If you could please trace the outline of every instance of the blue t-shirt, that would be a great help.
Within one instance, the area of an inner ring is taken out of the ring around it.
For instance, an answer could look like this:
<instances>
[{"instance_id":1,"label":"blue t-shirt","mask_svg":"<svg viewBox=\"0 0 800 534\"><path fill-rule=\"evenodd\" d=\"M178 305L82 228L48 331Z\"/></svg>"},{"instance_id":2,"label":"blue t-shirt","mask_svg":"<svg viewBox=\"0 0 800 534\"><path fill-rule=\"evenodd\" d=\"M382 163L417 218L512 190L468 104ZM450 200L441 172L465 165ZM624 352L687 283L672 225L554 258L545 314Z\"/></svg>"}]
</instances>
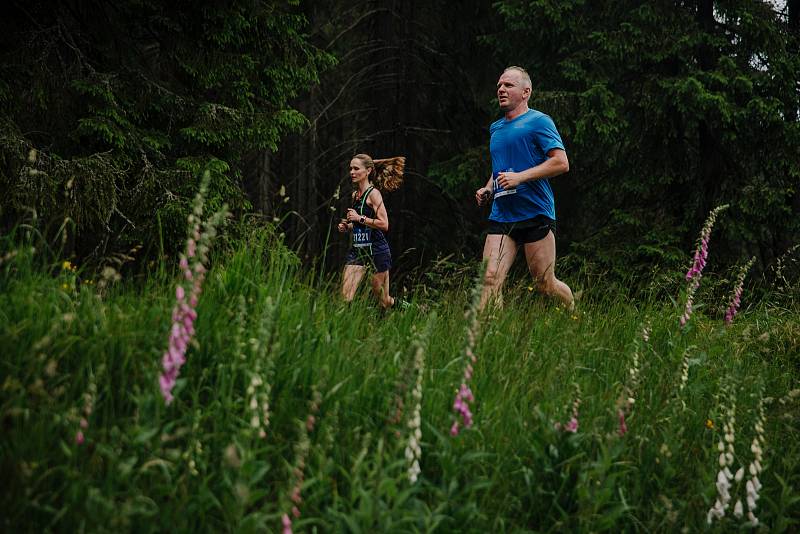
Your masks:
<instances>
[{"instance_id":1,"label":"blue t-shirt","mask_svg":"<svg viewBox=\"0 0 800 534\"><path fill-rule=\"evenodd\" d=\"M497 182L498 172L521 172L538 165L546 160L548 151L552 149L564 149L564 145L552 119L547 115L531 108L525 113L509 121L504 118L495 121L490 127L490 147L494 185L494 199L489 219L498 222L517 222L543 215L555 220L555 213L553 193L548 179L544 178L522 183L514 189L504 190Z\"/></svg>"}]
</instances>

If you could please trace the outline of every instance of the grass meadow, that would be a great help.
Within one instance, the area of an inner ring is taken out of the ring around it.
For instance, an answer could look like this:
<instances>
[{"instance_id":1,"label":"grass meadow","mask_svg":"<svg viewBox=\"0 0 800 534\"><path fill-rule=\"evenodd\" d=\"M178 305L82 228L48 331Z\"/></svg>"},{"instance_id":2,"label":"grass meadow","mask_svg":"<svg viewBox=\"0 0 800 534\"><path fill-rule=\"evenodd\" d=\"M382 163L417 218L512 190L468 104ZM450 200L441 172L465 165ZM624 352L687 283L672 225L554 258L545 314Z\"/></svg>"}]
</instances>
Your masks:
<instances>
[{"instance_id":1,"label":"grass meadow","mask_svg":"<svg viewBox=\"0 0 800 534\"><path fill-rule=\"evenodd\" d=\"M796 304L777 298L748 303L728 326L717 311L726 305L699 291L691 319L681 328L685 295L632 301L586 288L576 312L564 310L528 291L526 279L510 281L505 306L472 320L477 267L439 292L411 298L411 307L381 313L365 290L350 306L338 299L336 279L304 271L294 255L274 235L256 234L246 247L212 256L193 324L194 332L168 405L159 386L180 273L161 266L145 280L121 278L112 271L92 277L71 264L49 261L26 240L6 237L0 251L0 408L1 530L8 532L178 531L183 532L679 532L753 530L796 533L800 519L800 404L798 374L800 335ZM473 399L467 402L473 421L467 429L452 405L466 372ZM725 514L719 518L710 513L719 499ZM450 431L457 417L463 427L455 437Z\"/></svg>"}]
</instances>

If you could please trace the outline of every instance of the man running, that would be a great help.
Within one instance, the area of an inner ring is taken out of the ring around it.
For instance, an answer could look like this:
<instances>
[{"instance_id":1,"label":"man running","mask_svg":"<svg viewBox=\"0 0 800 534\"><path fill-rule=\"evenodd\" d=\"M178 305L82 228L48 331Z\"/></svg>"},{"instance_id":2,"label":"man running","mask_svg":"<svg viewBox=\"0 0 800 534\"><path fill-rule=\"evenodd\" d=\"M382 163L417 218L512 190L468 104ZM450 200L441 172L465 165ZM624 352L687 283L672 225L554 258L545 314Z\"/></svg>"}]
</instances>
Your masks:
<instances>
[{"instance_id":1,"label":"man running","mask_svg":"<svg viewBox=\"0 0 800 534\"><path fill-rule=\"evenodd\" d=\"M486 269L480 305L481 309L492 299L502 305L502 285L514 260L519 246L523 246L528 267L540 292L560 299L570 310L575 306L571 288L555 277L554 269L556 256L554 196L548 179L569 171L569 164L563 143L552 119L547 115L528 107L532 89L531 78L522 67L512 66L505 69L497 82L497 96L500 109L505 115L490 126L490 149L492 161L492 174L485 186L476 191L476 199L479 205L491 199L492 203L488 232L483 252Z\"/></svg>"}]
</instances>

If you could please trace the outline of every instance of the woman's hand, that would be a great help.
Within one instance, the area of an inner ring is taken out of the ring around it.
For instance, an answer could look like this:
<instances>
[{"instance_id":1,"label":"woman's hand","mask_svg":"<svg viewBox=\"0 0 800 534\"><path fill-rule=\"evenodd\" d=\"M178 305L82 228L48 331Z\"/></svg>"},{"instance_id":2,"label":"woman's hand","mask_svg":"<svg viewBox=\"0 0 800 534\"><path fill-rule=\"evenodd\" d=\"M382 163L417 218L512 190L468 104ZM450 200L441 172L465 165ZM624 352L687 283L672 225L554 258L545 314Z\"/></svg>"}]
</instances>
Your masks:
<instances>
[{"instance_id":1,"label":"woman's hand","mask_svg":"<svg viewBox=\"0 0 800 534\"><path fill-rule=\"evenodd\" d=\"M348 224L346 220L342 220L338 223L337 228L340 233L344 233L348 231L349 229Z\"/></svg>"},{"instance_id":2,"label":"woman's hand","mask_svg":"<svg viewBox=\"0 0 800 534\"><path fill-rule=\"evenodd\" d=\"M354 223L359 221L360 217L360 215L353 208L349 208L347 211L346 215L346 219L348 222L352 222Z\"/></svg>"}]
</instances>

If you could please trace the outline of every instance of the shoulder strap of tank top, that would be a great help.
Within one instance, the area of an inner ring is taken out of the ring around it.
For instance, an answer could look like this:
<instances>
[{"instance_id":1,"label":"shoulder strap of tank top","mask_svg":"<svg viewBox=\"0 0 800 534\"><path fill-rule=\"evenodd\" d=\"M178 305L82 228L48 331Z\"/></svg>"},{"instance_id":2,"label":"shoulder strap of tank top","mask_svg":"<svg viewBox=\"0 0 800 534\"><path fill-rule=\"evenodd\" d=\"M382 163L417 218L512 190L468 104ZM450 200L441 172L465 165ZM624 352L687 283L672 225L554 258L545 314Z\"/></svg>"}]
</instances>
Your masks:
<instances>
[{"instance_id":1,"label":"shoulder strap of tank top","mask_svg":"<svg viewBox=\"0 0 800 534\"><path fill-rule=\"evenodd\" d=\"M363 212L367 197L368 197L371 192L374 188L374 186L370 186L365 192L361 199L361 204L359 210L359 215L364 215L364 212Z\"/></svg>"}]
</instances>

